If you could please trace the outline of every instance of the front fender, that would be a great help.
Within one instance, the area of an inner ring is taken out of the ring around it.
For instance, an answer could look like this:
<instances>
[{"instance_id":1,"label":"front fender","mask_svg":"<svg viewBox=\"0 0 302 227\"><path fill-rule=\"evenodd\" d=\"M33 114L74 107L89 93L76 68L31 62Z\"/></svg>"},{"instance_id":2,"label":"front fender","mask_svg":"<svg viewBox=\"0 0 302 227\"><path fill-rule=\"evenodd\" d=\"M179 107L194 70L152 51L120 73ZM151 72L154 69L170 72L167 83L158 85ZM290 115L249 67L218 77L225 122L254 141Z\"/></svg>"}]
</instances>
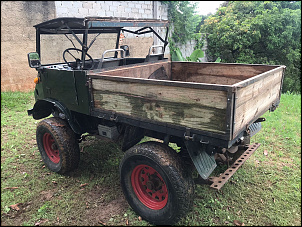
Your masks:
<instances>
[{"instance_id":1,"label":"front fender","mask_svg":"<svg viewBox=\"0 0 302 227\"><path fill-rule=\"evenodd\" d=\"M39 100L33 105L35 106L31 109L27 111L29 116L33 116L33 118L37 120L40 119L47 117L51 114L54 106L54 104L48 101L44 100Z\"/></svg>"},{"instance_id":2,"label":"front fender","mask_svg":"<svg viewBox=\"0 0 302 227\"><path fill-rule=\"evenodd\" d=\"M35 120L41 119L47 117L56 109L58 109L61 114L60 113L60 118L65 119L67 120L72 130L77 134L82 134L82 130L80 126L74 121L71 113L68 108L66 108L63 104L56 100L45 98L47 99L38 100L35 104L33 108L29 110L27 110L28 114L28 115L32 115Z\"/></svg>"}]
</instances>

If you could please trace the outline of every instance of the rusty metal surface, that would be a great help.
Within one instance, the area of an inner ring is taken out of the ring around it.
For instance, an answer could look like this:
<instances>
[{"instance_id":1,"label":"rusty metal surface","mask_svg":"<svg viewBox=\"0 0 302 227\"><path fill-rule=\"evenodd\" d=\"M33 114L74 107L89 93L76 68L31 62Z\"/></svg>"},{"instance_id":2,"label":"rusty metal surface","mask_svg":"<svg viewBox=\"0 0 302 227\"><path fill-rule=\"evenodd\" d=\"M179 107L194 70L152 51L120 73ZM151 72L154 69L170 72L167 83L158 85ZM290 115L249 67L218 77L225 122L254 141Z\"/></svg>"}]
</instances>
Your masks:
<instances>
[{"instance_id":1,"label":"rusty metal surface","mask_svg":"<svg viewBox=\"0 0 302 227\"><path fill-rule=\"evenodd\" d=\"M213 182L210 186L212 188L219 190L231 177L239 168L257 149L261 144L259 143L255 143L250 145L249 145L247 149L225 172L218 177L213 177L209 179Z\"/></svg>"}]
</instances>

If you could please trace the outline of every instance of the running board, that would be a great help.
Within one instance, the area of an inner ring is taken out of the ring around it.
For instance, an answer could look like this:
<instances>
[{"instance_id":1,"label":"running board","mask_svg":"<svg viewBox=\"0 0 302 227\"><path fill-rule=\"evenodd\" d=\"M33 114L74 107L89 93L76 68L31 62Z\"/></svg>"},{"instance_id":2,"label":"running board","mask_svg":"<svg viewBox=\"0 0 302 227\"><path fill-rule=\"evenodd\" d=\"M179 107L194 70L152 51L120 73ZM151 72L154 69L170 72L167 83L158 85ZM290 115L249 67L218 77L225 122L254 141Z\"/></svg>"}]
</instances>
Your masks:
<instances>
[{"instance_id":1,"label":"running board","mask_svg":"<svg viewBox=\"0 0 302 227\"><path fill-rule=\"evenodd\" d=\"M213 183L209 186L212 188L219 190L231 177L246 160L254 153L261 144L259 143L255 143L248 146L247 149L225 172L218 177L210 177L209 180Z\"/></svg>"}]
</instances>

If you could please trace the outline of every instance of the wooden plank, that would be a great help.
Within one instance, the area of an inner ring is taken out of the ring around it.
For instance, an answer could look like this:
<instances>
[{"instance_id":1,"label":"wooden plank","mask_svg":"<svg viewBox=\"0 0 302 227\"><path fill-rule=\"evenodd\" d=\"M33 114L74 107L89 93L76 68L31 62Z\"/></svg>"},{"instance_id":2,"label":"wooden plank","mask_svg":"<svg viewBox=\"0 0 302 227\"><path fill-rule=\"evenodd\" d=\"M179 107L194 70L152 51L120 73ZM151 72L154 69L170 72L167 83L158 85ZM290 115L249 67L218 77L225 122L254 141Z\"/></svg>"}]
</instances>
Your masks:
<instances>
[{"instance_id":1,"label":"wooden plank","mask_svg":"<svg viewBox=\"0 0 302 227\"><path fill-rule=\"evenodd\" d=\"M137 96L137 97L112 92L100 91L93 91L94 99L94 108L102 110L109 110L124 114L141 119L146 119L178 125L200 130L202 130L219 133L225 133L226 111L223 109L212 108L199 105L194 105L185 103L161 101L157 100L152 100Z\"/></svg>"},{"instance_id":2,"label":"wooden plank","mask_svg":"<svg viewBox=\"0 0 302 227\"><path fill-rule=\"evenodd\" d=\"M145 84L138 81L135 82L115 81L98 78L99 79L92 79L92 86L93 90L97 90L111 92L120 93L129 96L138 96L143 98L163 101L170 102L182 103L195 104L213 108L222 109L226 109L227 105L227 97L226 91L212 90L207 90L169 86Z\"/></svg>"},{"instance_id":3,"label":"wooden plank","mask_svg":"<svg viewBox=\"0 0 302 227\"><path fill-rule=\"evenodd\" d=\"M175 87L171 86L157 86L150 84L142 84L138 82L121 82L102 79L93 79L92 83L94 102L94 108L104 110L108 110L113 111L142 119L146 119L169 123L201 130L220 133L225 133L226 129L226 106L227 104L226 91L209 90L205 90Z\"/></svg>"},{"instance_id":4,"label":"wooden plank","mask_svg":"<svg viewBox=\"0 0 302 227\"><path fill-rule=\"evenodd\" d=\"M237 95L238 98L236 102L235 111L235 115L234 120L235 124L233 134L233 138L237 136L237 135L241 130L246 128L247 124L254 120L255 120L265 113L271 107L272 103L279 99L279 95L281 84L282 72L277 72L268 77L267 77L259 81L244 88L239 89Z\"/></svg>"},{"instance_id":5,"label":"wooden plank","mask_svg":"<svg viewBox=\"0 0 302 227\"><path fill-rule=\"evenodd\" d=\"M127 77L138 78L143 78L148 79L151 74L155 71L161 67L165 67L164 68L167 74L168 78L171 78L171 67L170 62L157 62L159 63L154 63L141 65L137 65L132 67L126 66L127 67L122 67L122 66L117 69L101 71L102 72L97 72L91 73L90 71L89 75L98 75L117 76Z\"/></svg>"},{"instance_id":6,"label":"wooden plank","mask_svg":"<svg viewBox=\"0 0 302 227\"><path fill-rule=\"evenodd\" d=\"M204 83L213 84L228 85L232 85L241 81L242 80L227 77L221 76L207 75L203 75L193 74L183 80L186 82Z\"/></svg>"},{"instance_id":7,"label":"wooden plank","mask_svg":"<svg viewBox=\"0 0 302 227\"><path fill-rule=\"evenodd\" d=\"M199 77L204 75L209 76L219 77L218 80L221 77L231 78L236 79L240 81L247 79L260 74L264 72L269 71L277 66L258 65L230 64L208 63L183 62L172 62L172 70L171 72L172 76L172 80L188 81L188 78L194 79L194 77ZM218 83L219 85L219 80Z\"/></svg>"},{"instance_id":8,"label":"wooden plank","mask_svg":"<svg viewBox=\"0 0 302 227\"><path fill-rule=\"evenodd\" d=\"M257 96L262 94L260 93L264 93L266 89L270 87L270 85L278 83L282 82L281 81L283 71L279 71L277 72L271 74L271 75L248 86L243 88L239 88L236 94L237 99L236 103L236 107L238 107L243 104L250 100L255 98Z\"/></svg>"}]
</instances>

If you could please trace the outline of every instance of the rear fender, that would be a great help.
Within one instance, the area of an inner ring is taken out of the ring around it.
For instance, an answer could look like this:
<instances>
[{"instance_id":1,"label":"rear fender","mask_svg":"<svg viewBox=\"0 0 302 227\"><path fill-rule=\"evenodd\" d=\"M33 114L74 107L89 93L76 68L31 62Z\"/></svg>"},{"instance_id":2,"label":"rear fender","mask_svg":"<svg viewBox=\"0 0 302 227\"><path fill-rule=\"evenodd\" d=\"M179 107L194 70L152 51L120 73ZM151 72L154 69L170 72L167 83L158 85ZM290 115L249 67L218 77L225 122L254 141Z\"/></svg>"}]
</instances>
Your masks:
<instances>
[{"instance_id":1,"label":"rear fender","mask_svg":"<svg viewBox=\"0 0 302 227\"><path fill-rule=\"evenodd\" d=\"M68 108L67 108L61 103L55 100L49 99L42 99L44 100L39 100L37 101L32 109L28 110L28 115L32 115L34 119L38 120L47 117L57 109L60 113L58 117L62 119L66 119L70 126L73 131L77 134L81 134L83 133L81 127L74 121L71 113Z\"/></svg>"}]
</instances>

